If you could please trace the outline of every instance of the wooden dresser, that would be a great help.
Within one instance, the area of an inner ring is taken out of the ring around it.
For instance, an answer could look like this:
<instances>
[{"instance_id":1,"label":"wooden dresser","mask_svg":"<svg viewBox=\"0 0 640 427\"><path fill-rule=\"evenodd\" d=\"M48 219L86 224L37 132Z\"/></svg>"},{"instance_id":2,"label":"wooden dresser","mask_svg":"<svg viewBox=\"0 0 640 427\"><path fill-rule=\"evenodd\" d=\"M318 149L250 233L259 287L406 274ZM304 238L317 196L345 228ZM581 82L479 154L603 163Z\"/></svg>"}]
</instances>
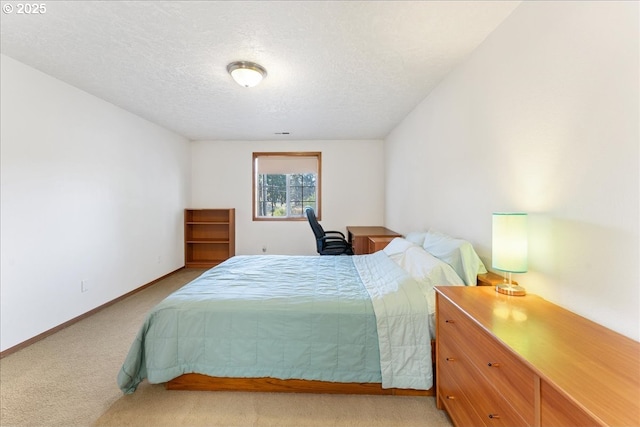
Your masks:
<instances>
[{"instance_id":1,"label":"wooden dresser","mask_svg":"<svg viewBox=\"0 0 640 427\"><path fill-rule=\"evenodd\" d=\"M436 398L438 407L446 409L456 426L640 426L640 343L623 336L536 296L512 297L496 293L493 287L437 287Z\"/></svg>"}]
</instances>

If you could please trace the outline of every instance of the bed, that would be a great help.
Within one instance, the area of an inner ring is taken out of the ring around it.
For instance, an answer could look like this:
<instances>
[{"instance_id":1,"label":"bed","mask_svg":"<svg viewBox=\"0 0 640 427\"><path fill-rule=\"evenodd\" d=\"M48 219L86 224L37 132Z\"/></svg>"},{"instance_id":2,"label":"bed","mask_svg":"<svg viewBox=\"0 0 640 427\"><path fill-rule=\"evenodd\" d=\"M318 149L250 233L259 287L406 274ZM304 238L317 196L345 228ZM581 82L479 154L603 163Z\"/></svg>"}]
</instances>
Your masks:
<instances>
[{"instance_id":1,"label":"bed","mask_svg":"<svg viewBox=\"0 0 640 427\"><path fill-rule=\"evenodd\" d=\"M389 394L431 394L433 383L431 346L434 306L433 285L467 285L451 265L432 255L416 242L398 238L382 251L367 255L351 256L290 256L268 255L236 256L209 270L165 299L148 314L133 343L118 376L118 385L124 393L132 393L145 377L150 383L166 383L169 389L288 391L305 392Z\"/></svg>"}]
</instances>

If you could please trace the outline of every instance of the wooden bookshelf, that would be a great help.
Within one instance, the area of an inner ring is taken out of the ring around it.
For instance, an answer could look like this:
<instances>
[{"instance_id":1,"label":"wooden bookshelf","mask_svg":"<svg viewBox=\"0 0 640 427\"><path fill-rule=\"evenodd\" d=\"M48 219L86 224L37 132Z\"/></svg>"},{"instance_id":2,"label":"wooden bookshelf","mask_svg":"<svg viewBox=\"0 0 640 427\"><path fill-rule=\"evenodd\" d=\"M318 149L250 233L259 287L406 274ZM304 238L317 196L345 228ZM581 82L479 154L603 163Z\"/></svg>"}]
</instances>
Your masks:
<instances>
[{"instance_id":1,"label":"wooden bookshelf","mask_svg":"<svg viewBox=\"0 0 640 427\"><path fill-rule=\"evenodd\" d=\"M235 255L235 209L185 209L184 221L185 227L185 268L210 268Z\"/></svg>"}]
</instances>

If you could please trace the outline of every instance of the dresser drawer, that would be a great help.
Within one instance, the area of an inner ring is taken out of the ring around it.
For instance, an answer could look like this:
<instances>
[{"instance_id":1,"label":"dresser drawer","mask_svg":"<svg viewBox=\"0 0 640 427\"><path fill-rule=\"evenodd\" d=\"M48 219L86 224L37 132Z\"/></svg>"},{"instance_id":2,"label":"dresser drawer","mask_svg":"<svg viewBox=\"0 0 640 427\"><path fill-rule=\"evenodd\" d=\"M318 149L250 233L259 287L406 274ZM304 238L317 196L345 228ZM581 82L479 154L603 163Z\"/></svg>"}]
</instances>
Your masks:
<instances>
[{"instance_id":1,"label":"dresser drawer","mask_svg":"<svg viewBox=\"0 0 640 427\"><path fill-rule=\"evenodd\" d=\"M566 427L579 426L583 427L598 426L602 425L594 420L572 402L544 381L541 381L541 427Z\"/></svg>"},{"instance_id":2,"label":"dresser drawer","mask_svg":"<svg viewBox=\"0 0 640 427\"><path fill-rule=\"evenodd\" d=\"M450 343L449 348L466 356L468 361L473 368L484 377L481 381L491 383L494 388L500 390L503 395L508 397L510 404L516 411L529 425L533 425L535 421L534 405L535 381L534 373L525 366L513 355L509 352L464 314L448 301L442 298L439 300L438 313L439 332L442 340Z\"/></svg>"},{"instance_id":3,"label":"dresser drawer","mask_svg":"<svg viewBox=\"0 0 640 427\"><path fill-rule=\"evenodd\" d=\"M449 368L442 371L440 371L437 377L437 394L439 399L443 403L453 422L456 427L481 427L486 426L482 419L475 411L472 404L463 392L461 386L456 383L454 376L449 372Z\"/></svg>"},{"instance_id":4,"label":"dresser drawer","mask_svg":"<svg viewBox=\"0 0 640 427\"><path fill-rule=\"evenodd\" d=\"M528 422L522 418L518 411L510 405L511 396L501 394L488 383L477 370L477 366L455 345L450 345L445 338L439 345L440 364L438 381L450 381L461 386L458 392L463 394L468 402L471 402L480 422L487 426L508 427L533 425L533 422Z\"/></svg>"}]
</instances>

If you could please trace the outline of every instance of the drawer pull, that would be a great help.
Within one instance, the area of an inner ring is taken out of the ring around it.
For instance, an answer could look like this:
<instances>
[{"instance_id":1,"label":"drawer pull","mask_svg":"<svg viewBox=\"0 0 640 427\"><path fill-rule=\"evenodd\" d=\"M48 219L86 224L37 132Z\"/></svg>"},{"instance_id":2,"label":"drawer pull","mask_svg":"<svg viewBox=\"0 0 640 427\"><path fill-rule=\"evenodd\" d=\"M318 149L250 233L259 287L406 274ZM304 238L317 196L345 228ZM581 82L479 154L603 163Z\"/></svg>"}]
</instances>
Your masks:
<instances>
[{"instance_id":1,"label":"drawer pull","mask_svg":"<svg viewBox=\"0 0 640 427\"><path fill-rule=\"evenodd\" d=\"M500 418L499 414L490 414L489 413L488 418L493 419L498 419Z\"/></svg>"},{"instance_id":2,"label":"drawer pull","mask_svg":"<svg viewBox=\"0 0 640 427\"><path fill-rule=\"evenodd\" d=\"M447 395L446 398L446 399L450 400L454 400L456 399L455 396L451 395Z\"/></svg>"},{"instance_id":3,"label":"drawer pull","mask_svg":"<svg viewBox=\"0 0 640 427\"><path fill-rule=\"evenodd\" d=\"M456 322L453 320L448 320L450 319L446 320L445 319L445 323L449 323L452 324Z\"/></svg>"},{"instance_id":4,"label":"drawer pull","mask_svg":"<svg viewBox=\"0 0 640 427\"><path fill-rule=\"evenodd\" d=\"M455 358L449 357L448 356L445 360L448 362L451 362L455 361Z\"/></svg>"},{"instance_id":5,"label":"drawer pull","mask_svg":"<svg viewBox=\"0 0 640 427\"><path fill-rule=\"evenodd\" d=\"M486 365L489 367L500 367L500 363L492 362L490 362Z\"/></svg>"}]
</instances>

